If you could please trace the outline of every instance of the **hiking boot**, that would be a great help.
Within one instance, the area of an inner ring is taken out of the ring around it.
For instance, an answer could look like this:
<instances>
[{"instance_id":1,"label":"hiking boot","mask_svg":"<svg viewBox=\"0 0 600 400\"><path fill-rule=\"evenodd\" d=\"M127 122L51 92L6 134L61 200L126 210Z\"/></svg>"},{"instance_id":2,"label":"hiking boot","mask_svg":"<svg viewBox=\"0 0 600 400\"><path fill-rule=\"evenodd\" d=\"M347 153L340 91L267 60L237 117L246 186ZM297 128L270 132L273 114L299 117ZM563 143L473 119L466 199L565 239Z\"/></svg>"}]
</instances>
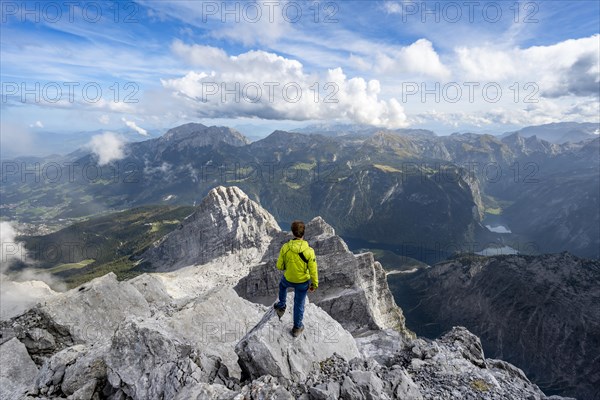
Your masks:
<instances>
[{"instance_id":1,"label":"hiking boot","mask_svg":"<svg viewBox=\"0 0 600 400\"><path fill-rule=\"evenodd\" d=\"M275 309L277 314L280 320L282 318L285 313L286 309L286 306L280 307L277 305L280 303L275 303L274 305L274 309Z\"/></svg>"},{"instance_id":2,"label":"hiking boot","mask_svg":"<svg viewBox=\"0 0 600 400\"><path fill-rule=\"evenodd\" d=\"M291 332L293 337L297 337L303 332L304 328L304 326L300 327L294 327Z\"/></svg>"}]
</instances>

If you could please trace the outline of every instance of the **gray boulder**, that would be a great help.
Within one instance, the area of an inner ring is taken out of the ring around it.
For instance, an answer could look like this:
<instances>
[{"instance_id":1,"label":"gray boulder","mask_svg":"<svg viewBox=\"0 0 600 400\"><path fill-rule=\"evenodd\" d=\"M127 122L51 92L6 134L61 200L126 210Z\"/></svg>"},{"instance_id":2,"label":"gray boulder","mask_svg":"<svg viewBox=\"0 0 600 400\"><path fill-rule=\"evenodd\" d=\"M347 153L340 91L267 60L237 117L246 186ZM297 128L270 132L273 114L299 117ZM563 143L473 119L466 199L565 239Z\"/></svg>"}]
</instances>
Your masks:
<instances>
[{"instance_id":1,"label":"gray boulder","mask_svg":"<svg viewBox=\"0 0 600 400\"><path fill-rule=\"evenodd\" d=\"M112 340L110 350L106 357L108 379L111 385L130 398L147 400L156 399L173 398L184 386L196 384L200 382L226 384L228 380L227 368L223 366L218 358L207 356L194 351L190 346L180 341L154 321L145 321L141 319L133 319L125 322L119 326Z\"/></svg>"},{"instance_id":2,"label":"gray boulder","mask_svg":"<svg viewBox=\"0 0 600 400\"><path fill-rule=\"evenodd\" d=\"M372 371L352 371L349 376L346 376L341 388L341 396L346 399L353 400L380 400L391 399L384 391L384 382Z\"/></svg>"},{"instance_id":3,"label":"gray boulder","mask_svg":"<svg viewBox=\"0 0 600 400\"><path fill-rule=\"evenodd\" d=\"M486 367L485 359L481 342L479 338L463 327L453 327L452 330L443 335L437 342L445 344L451 349L455 351L460 351L463 357L471 362L475 365L482 368Z\"/></svg>"},{"instance_id":4,"label":"gray boulder","mask_svg":"<svg viewBox=\"0 0 600 400\"><path fill-rule=\"evenodd\" d=\"M150 317L150 309L148 303L136 288L127 281L119 282L115 274L111 272L67 292L53 297L42 306L58 324L69 326L71 333L75 340L85 343L96 343L110 340L119 324L129 316L133 315Z\"/></svg>"},{"instance_id":5,"label":"gray boulder","mask_svg":"<svg viewBox=\"0 0 600 400\"><path fill-rule=\"evenodd\" d=\"M231 400L236 397L237 393L220 384L208 384L203 382L196 384L187 386L180 390L172 400Z\"/></svg>"},{"instance_id":6,"label":"gray boulder","mask_svg":"<svg viewBox=\"0 0 600 400\"><path fill-rule=\"evenodd\" d=\"M334 381L318 384L309 388L308 390L311 398L315 400L335 400L339 399L341 389L340 384Z\"/></svg>"},{"instance_id":7,"label":"gray boulder","mask_svg":"<svg viewBox=\"0 0 600 400\"><path fill-rule=\"evenodd\" d=\"M388 329L389 330L372 331L366 332L354 337L362 357L373 359L382 365L389 366L393 365L399 352L404 349L408 341L405 336L394 330Z\"/></svg>"},{"instance_id":8,"label":"gray boulder","mask_svg":"<svg viewBox=\"0 0 600 400\"><path fill-rule=\"evenodd\" d=\"M132 285L140 292L147 302L149 304L152 315L159 314L169 314L180 307L181 303L185 303L187 299L181 300L173 298L169 293L162 279L156 274L146 273L135 277L128 281Z\"/></svg>"},{"instance_id":9,"label":"gray boulder","mask_svg":"<svg viewBox=\"0 0 600 400\"><path fill-rule=\"evenodd\" d=\"M286 388L274 377L268 375L257 378L243 387L238 395L233 399L238 400L260 400L264 399L283 400L293 400L294 398Z\"/></svg>"},{"instance_id":10,"label":"gray boulder","mask_svg":"<svg viewBox=\"0 0 600 400\"><path fill-rule=\"evenodd\" d=\"M0 399L18 399L33 389L35 378L38 372L38 368L30 357L24 344L14 337L0 346L0 358L1 362L0 375Z\"/></svg>"},{"instance_id":11,"label":"gray boulder","mask_svg":"<svg viewBox=\"0 0 600 400\"><path fill-rule=\"evenodd\" d=\"M241 373L235 347L240 340L258 323L266 310L264 306L252 303L239 297L231 287L222 287L200 296L172 315L161 316L156 320L173 335L207 355L220 358L222 363L228 368L230 375L240 379Z\"/></svg>"},{"instance_id":12,"label":"gray boulder","mask_svg":"<svg viewBox=\"0 0 600 400\"><path fill-rule=\"evenodd\" d=\"M418 387L403 367L396 365L389 368L381 365L371 359L357 358L347 362L336 354L326 360L320 362L318 366L311 371L305 382L297 383L293 390L297 396L301 393L308 392L311 399L388 399L392 398L417 400L423 399Z\"/></svg>"},{"instance_id":13,"label":"gray boulder","mask_svg":"<svg viewBox=\"0 0 600 400\"><path fill-rule=\"evenodd\" d=\"M235 349L238 356L240 365L245 377L252 379L265 375L271 375L275 377L282 377L294 381L303 381L308 375L314 364L326 359L336 353L347 359L351 359L359 356L358 349L350 333L344 330L342 326L321 309L308 301L305 308L304 321L305 330L298 338L291 337L293 294L288 294L288 310L280 321L276 316L274 309L270 308L259 323L239 342Z\"/></svg>"},{"instance_id":14,"label":"gray boulder","mask_svg":"<svg viewBox=\"0 0 600 400\"><path fill-rule=\"evenodd\" d=\"M101 393L107 379L107 371L104 359L105 355L108 351L108 345L99 346L74 345L55 354L45 362L36 379L35 394L46 396L72 396L79 399L91 399L96 392Z\"/></svg>"},{"instance_id":15,"label":"gray boulder","mask_svg":"<svg viewBox=\"0 0 600 400\"><path fill-rule=\"evenodd\" d=\"M71 333L71 327L59 324L50 316L47 310L38 305L22 314L7 321L0 321L0 344L4 343L14 338L16 338L24 344L33 361L39 366L43 364L46 358L59 351L65 348L73 345L76 341Z\"/></svg>"}]
</instances>

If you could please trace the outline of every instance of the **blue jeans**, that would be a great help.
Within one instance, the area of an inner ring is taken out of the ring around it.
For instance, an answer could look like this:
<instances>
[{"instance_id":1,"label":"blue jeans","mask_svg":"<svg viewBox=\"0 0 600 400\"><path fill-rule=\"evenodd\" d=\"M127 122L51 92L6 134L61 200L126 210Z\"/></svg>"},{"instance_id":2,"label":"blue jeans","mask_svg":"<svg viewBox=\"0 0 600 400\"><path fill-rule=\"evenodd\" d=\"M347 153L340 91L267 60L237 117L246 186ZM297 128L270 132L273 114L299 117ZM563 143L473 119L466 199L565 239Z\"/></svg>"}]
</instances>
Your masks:
<instances>
[{"instance_id":1,"label":"blue jeans","mask_svg":"<svg viewBox=\"0 0 600 400\"><path fill-rule=\"evenodd\" d=\"M279 300L278 307L285 307L286 305L287 289L293 287L295 292L294 297L294 314L293 312L294 327L299 328L303 326L302 322L304 310L305 301L309 287L310 281L302 283L293 283L286 280L284 276L282 276L279 286Z\"/></svg>"}]
</instances>

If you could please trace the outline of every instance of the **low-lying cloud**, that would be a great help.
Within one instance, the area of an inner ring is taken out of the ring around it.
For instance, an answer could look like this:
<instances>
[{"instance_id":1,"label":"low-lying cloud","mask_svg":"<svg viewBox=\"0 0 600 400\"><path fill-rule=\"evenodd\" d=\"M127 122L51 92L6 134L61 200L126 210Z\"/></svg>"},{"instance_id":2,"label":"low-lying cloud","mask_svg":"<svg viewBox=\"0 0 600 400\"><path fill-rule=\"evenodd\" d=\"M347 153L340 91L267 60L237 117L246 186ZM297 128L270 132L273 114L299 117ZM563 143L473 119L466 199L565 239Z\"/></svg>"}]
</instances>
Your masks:
<instances>
[{"instance_id":1,"label":"low-lying cloud","mask_svg":"<svg viewBox=\"0 0 600 400\"><path fill-rule=\"evenodd\" d=\"M125 118L122 118L122 120L125 124L128 127L135 131L141 135L146 136L148 135L148 132L144 129L140 127L133 121L126 120Z\"/></svg>"},{"instance_id":2,"label":"low-lying cloud","mask_svg":"<svg viewBox=\"0 0 600 400\"><path fill-rule=\"evenodd\" d=\"M18 271L10 271L10 267L16 262L20 262L33 265L33 261L29 259L24 243L17 240L17 230L12 222L2 221L0 227L1 258L0 263L0 316L2 320L15 316L33 306L40 301L59 292L66 290L66 284L62 281L49 273L29 267Z\"/></svg>"},{"instance_id":3,"label":"low-lying cloud","mask_svg":"<svg viewBox=\"0 0 600 400\"><path fill-rule=\"evenodd\" d=\"M124 138L117 134L112 132L105 132L105 133L93 136L88 145L89 148L98 159L98 163L100 166L105 165L113 161L117 161L125 157L125 148L126 142Z\"/></svg>"}]
</instances>

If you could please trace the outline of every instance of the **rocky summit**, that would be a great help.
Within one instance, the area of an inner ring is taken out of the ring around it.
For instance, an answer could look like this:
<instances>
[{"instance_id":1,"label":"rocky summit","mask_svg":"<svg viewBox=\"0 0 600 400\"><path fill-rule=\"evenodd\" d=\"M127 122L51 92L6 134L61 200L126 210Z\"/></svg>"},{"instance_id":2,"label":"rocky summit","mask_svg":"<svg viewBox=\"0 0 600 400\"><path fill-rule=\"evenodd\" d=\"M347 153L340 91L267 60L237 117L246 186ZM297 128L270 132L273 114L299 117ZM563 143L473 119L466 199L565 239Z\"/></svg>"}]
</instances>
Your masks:
<instances>
[{"instance_id":1,"label":"rocky summit","mask_svg":"<svg viewBox=\"0 0 600 400\"><path fill-rule=\"evenodd\" d=\"M118 281L113 272L63 293L50 293L36 304L0 321L0 352L2 367L0 374L1 399L109 399L114 400L197 399L549 399L520 369L503 361L485 358L479 338L464 328L455 327L437 340L418 339L405 326L402 310L394 303L381 266L370 253L353 255L328 223L317 217L307 224L307 240L315 249L322 278L317 292L309 295L305 316L306 330L297 339L291 336L291 307L280 321L272 310L279 273L273 269L279 246L290 237L278 227L271 215L237 188L215 187L179 229L166 236L138 260L149 272L127 281Z\"/></svg>"}]
</instances>

